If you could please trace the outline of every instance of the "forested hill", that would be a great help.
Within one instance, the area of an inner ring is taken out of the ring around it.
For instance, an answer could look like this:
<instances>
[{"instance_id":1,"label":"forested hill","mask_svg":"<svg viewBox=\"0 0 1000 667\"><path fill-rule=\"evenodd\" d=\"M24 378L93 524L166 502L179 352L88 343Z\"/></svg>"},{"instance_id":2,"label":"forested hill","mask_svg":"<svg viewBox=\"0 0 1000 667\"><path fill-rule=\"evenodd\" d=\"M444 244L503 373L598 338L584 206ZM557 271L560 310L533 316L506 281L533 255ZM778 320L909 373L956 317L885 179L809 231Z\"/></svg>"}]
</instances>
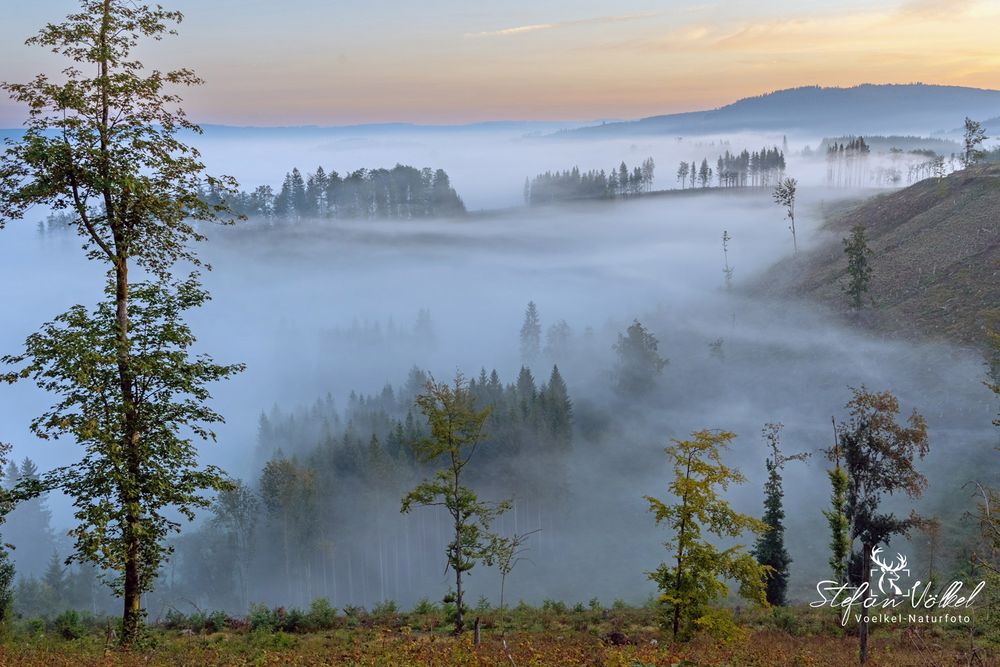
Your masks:
<instances>
[{"instance_id":1,"label":"forested hill","mask_svg":"<svg viewBox=\"0 0 1000 667\"><path fill-rule=\"evenodd\" d=\"M746 131L790 133L799 132L827 134L865 134L932 133L958 127L965 116L983 120L1000 116L1000 91L951 86L909 84L905 85L864 85L846 88L812 86L783 90L755 97L746 98L713 110L655 116L633 121L609 123L560 132L555 136L580 139L639 134L694 135Z\"/></svg>"},{"instance_id":2,"label":"forested hill","mask_svg":"<svg viewBox=\"0 0 1000 667\"><path fill-rule=\"evenodd\" d=\"M978 346L986 342L985 330L1000 330L1000 164L960 171L942 179L927 179L905 189L871 199L852 209L831 216L825 226L834 236L820 248L774 267L764 280L770 291L811 297L846 311L846 298L842 289L847 279L847 261L841 241L854 225L864 225L872 251L871 304L867 300L859 319L881 331L908 337L922 336L951 339Z\"/></svg>"}]
</instances>

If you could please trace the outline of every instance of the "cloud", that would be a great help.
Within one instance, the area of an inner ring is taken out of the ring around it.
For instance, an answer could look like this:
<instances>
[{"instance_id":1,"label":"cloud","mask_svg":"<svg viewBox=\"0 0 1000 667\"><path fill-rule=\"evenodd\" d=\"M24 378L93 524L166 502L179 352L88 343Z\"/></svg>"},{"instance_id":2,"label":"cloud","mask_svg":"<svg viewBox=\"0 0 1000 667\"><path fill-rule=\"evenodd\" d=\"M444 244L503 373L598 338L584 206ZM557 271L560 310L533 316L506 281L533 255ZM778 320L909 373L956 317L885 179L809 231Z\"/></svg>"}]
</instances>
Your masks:
<instances>
[{"instance_id":1,"label":"cloud","mask_svg":"<svg viewBox=\"0 0 1000 667\"><path fill-rule=\"evenodd\" d=\"M898 10L905 16L926 18L942 16L954 16L965 13L978 4L978 0L905 0Z\"/></svg>"},{"instance_id":2,"label":"cloud","mask_svg":"<svg viewBox=\"0 0 1000 667\"><path fill-rule=\"evenodd\" d=\"M655 17L655 13L635 14L597 17L552 23L529 24L502 29L465 34L465 38L484 38L512 36L539 31L560 29L588 25L596 25L632 21Z\"/></svg>"}]
</instances>

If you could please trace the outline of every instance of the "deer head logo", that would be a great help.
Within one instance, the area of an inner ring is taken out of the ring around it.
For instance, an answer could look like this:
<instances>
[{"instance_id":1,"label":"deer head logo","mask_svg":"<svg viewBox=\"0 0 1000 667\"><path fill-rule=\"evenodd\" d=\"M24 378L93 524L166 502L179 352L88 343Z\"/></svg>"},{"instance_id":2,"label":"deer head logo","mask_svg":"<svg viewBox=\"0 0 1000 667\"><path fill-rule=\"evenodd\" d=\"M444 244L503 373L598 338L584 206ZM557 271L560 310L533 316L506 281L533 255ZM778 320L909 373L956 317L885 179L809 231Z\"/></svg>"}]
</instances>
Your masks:
<instances>
[{"instance_id":1,"label":"deer head logo","mask_svg":"<svg viewBox=\"0 0 1000 667\"><path fill-rule=\"evenodd\" d=\"M897 553L898 563L894 561L891 565L882 560L879 555L882 551L881 547L874 547L871 553L871 560L878 568L879 579L878 580L878 588L883 595L887 594L886 588L887 586L893 595L903 595L903 592L896 583L900 577L901 572L909 575L906 557L901 554ZM873 567L871 571L873 576L878 571Z\"/></svg>"}]
</instances>

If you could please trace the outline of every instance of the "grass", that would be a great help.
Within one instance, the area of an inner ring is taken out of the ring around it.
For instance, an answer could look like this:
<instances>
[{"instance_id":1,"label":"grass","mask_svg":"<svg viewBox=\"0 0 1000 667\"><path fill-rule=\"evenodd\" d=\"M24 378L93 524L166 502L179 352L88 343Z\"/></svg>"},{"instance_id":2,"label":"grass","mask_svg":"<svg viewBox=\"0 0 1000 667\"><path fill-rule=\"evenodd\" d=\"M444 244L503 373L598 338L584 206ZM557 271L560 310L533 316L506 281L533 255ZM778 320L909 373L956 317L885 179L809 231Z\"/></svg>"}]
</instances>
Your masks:
<instances>
[{"instance_id":1,"label":"grass","mask_svg":"<svg viewBox=\"0 0 1000 667\"><path fill-rule=\"evenodd\" d=\"M297 615L291 610L266 610L258 607L255 630L249 620L209 614L183 618L175 616L168 624L150 628L142 646L128 653L109 646L106 625L95 622L78 634L52 624L21 622L0 647L0 664L55 667L167 665L172 667L218 665L326 665L408 667L443 665L542 667L581 665L609 667L694 667L807 665L821 667L857 664L857 638L840 627L836 614L805 608L742 612L736 616L743 630L741 636L724 642L702 635L671 650L668 637L658 628L656 609L616 606L608 610L597 605L568 607L554 602L535 609L522 604L509 612L506 650L502 641L495 610L482 609L472 614L482 621L482 642L474 647L471 631L453 637L440 609L426 603L406 614L384 604L380 616L359 609L330 616L329 609L319 609L328 628L309 625L322 620L315 614L295 632L277 628L276 623ZM970 662L969 637L966 627L875 627L870 642L870 664L877 667L935 665L999 665L995 647L978 647L979 662ZM300 612L297 618L309 619L311 612Z\"/></svg>"}]
</instances>

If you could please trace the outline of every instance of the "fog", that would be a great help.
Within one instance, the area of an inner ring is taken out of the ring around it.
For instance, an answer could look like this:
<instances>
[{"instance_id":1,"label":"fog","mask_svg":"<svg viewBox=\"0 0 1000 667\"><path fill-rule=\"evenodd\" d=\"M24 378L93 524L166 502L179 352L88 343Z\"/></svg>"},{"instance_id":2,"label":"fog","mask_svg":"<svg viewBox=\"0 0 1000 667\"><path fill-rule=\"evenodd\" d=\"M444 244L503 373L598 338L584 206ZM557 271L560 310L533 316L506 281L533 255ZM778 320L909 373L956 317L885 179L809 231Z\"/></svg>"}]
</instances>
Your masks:
<instances>
[{"instance_id":1,"label":"fog","mask_svg":"<svg viewBox=\"0 0 1000 667\"><path fill-rule=\"evenodd\" d=\"M639 138L592 142L525 137L521 129L459 133L436 132L255 138L250 131L203 139L201 146L210 171L236 175L244 188L277 183L292 166L344 170L400 163L445 168L473 216L434 221L314 221L211 229L199 252L215 269L203 277L214 300L190 317L201 350L224 362L246 362L247 372L214 389L214 406L227 417L216 444L203 445L203 458L252 484L277 447L257 441L261 415L295 415L306 424L311 405L328 395L344 410L350 393L378 394L387 383L400 387L414 365L442 380L497 369L503 383L515 382L521 363L518 334L528 301L537 303L544 331L563 319L572 330L572 342L554 358L544 354L531 367L538 384L557 362L574 404L573 448L565 458L565 495L544 517L530 496L522 500L519 530L541 528L509 583L511 599L642 600L655 589L644 575L664 559L665 531L654 526L642 495L665 496L671 472L662 450L670 440L703 428L728 429L739 435L726 460L741 467L749 481L730 495L740 511L760 515L766 451L759 432L766 422L783 422L785 451L814 451L813 459L786 470L787 542L793 559L790 597L801 600L826 573L826 463L819 451L832 443L830 416L841 417L852 385L894 391L906 413L915 408L929 419L931 453L921 467L931 479L921 510L957 518L969 507L967 482L996 444L993 395L982 386L983 362L978 353L949 345L888 340L852 329L840 315L803 301L779 301L751 289L761 273L792 253L792 235L768 191L709 191L547 207L520 208L524 178L555 168L608 169L624 160L631 166L651 155L657 162L656 190L674 187L677 161L707 159L712 166L719 153L781 144L782 137ZM0 235L1 351L16 352L27 334L74 303L91 303L102 284L101 268L82 259L79 240L63 231L41 231L28 219ZM335 554L356 554L351 573L331 564L331 582L288 595L291 588L274 569L251 589L252 601L303 604L319 592L337 604L371 605L389 596L406 605L445 593L443 541L426 540L416 573L398 564L400 531L436 519L430 509L399 518L397 496L381 501L397 574L373 574L375 560L359 544L359 524L325 526ZM51 400L25 384L0 389L0 440L13 442L17 458L30 456L43 470L75 460L73 443L36 441L27 425ZM636 318L654 334L668 363L654 392L640 400L624 400L612 390L613 343ZM800 253L822 241L820 206L864 192L825 188L823 163L797 155L818 139L791 139L788 172L802 181L797 224ZM497 596L494 576L477 568L471 577L472 596ZM517 462L526 477L544 481L548 460L521 454ZM49 497L57 534L69 528L68 502ZM734 290L725 290L721 236L728 230ZM502 484L486 469L477 473L488 496L503 497ZM316 443L280 442L283 454L304 456ZM412 331L420 312L428 309L433 333ZM319 493L335 505L347 488L328 488ZM38 563L17 562L24 573L39 573ZM232 606L232 601L207 599L206 606ZM500 527L513 530L511 516Z\"/></svg>"}]
</instances>

